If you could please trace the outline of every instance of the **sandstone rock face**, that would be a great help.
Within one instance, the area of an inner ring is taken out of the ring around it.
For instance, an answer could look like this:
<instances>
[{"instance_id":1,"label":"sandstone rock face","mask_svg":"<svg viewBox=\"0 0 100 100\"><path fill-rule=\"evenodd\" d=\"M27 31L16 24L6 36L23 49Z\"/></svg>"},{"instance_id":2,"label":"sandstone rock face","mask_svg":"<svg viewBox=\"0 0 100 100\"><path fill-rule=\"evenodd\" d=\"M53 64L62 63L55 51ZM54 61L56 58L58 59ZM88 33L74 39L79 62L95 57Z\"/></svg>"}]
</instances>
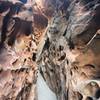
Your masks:
<instances>
[{"instance_id":1,"label":"sandstone rock face","mask_svg":"<svg viewBox=\"0 0 100 100\"><path fill-rule=\"evenodd\" d=\"M100 98L100 39L100 0L1 0L0 3L0 100L59 100L99 100Z\"/></svg>"}]
</instances>

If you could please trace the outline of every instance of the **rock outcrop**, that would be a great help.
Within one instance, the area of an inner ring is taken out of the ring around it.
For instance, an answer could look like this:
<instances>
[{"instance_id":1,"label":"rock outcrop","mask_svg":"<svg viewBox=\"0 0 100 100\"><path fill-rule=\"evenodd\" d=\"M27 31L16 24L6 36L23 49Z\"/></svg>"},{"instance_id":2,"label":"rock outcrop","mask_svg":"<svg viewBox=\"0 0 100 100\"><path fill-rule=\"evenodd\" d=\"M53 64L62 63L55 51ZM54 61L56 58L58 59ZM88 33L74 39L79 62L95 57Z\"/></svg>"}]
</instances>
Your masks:
<instances>
[{"instance_id":1,"label":"rock outcrop","mask_svg":"<svg viewBox=\"0 0 100 100\"><path fill-rule=\"evenodd\" d=\"M98 0L40 0L1 0L0 3L0 92L0 100L46 100L52 99L63 100L99 100L100 98L100 56L100 1ZM41 90L45 90L45 92L42 93ZM43 99L41 95L43 93Z\"/></svg>"}]
</instances>

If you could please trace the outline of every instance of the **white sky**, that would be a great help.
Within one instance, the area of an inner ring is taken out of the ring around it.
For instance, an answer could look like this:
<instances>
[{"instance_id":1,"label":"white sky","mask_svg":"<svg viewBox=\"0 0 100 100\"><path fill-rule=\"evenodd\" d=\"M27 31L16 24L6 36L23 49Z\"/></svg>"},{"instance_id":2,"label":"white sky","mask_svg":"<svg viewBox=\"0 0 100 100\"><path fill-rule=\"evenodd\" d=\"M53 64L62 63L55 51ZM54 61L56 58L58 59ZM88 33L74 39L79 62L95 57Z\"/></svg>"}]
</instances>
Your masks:
<instances>
[{"instance_id":1,"label":"white sky","mask_svg":"<svg viewBox=\"0 0 100 100\"><path fill-rule=\"evenodd\" d=\"M37 88L38 96L38 100L57 100L56 96L50 89L47 85L40 73L38 73L37 84Z\"/></svg>"}]
</instances>

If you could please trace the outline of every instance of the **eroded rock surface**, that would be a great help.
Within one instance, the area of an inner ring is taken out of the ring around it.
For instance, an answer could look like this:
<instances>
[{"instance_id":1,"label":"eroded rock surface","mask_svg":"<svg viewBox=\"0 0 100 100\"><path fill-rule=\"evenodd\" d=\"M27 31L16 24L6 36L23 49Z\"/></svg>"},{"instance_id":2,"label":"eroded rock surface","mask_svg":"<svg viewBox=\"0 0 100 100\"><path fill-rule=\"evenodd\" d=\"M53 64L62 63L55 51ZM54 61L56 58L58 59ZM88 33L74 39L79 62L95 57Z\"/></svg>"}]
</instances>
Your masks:
<instances>
[{"instance_id":1,"label":"eroded rock surface","mask_svg":"<svg viewBox=\"0 0 100 100\"><path fill-rule=\"evenodd\" d=\"M40 94L41 90L38 89L43 89L43 87L48 90L57 100L100 100L100 94L100 64L100 1L98 0L39 0L25 0L27 1L19 0L1 0L0 3L0 92L0 100L38 100L36 99L42 100L42 96ZM46 88L40 84L49 86ZM36 87L36 81L37 83L39 87ZM38 76L40 72L41 76ZM41 84L38 83L41 82ZM48 95L47 96L48 99Z\"/></svg>"}]
</instances>

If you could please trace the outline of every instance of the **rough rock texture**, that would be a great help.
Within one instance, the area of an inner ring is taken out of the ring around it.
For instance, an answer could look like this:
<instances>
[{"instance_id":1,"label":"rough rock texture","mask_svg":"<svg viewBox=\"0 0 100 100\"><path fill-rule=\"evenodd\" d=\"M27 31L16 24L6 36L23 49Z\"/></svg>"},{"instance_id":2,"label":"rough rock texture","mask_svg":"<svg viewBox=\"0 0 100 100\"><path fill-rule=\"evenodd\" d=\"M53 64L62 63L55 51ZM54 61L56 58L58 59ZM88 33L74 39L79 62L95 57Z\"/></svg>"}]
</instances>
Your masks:
<instances>
[{"instance_id":1,"label":"rough rock texture","mask_svg":"<svg viewBox=\"0 0 100 100\"><path fill-rule=\"evenodd\" d=\"M13 0L11 1L0 1L0 34L1 32L0 37L1 37L0 42L0 100L35 100L36 82L36 73L37 67L35 60L35 55L37 47L35 42L33 34L34 32L34 27L33 23L34 17L33 19L32 5L30 5L30 2L27 2L28 6L18 1L13 2Z\"/></svg>"},{"instance_id":2,"label":"rough rock texture","mask_svg":"<svg viewBox=\"0 0 100 100\"><path fill-rule=\"evenodd\" d=\"M39 99L43 100L39 96L39 89L41 89L41 83L38 78L39 72L44 80L53 93L55 93L57 100L99 100L100 98L100 39L100 0L26 0L26 2L22 0L1 0L0 3L0 92L0 100L35 100ZM39 87L36 88L36 81Z\"/></svg>"},{"instance_id":3,"label":"rough rock texture","mask_svg":"<svg viewBox=\"0 0 100 100\"><path fill-rule=\"evenodd\" d=\"M89 98L98 99L96 96L96 92L99 90L100 86L100 80L99 82L100 73L99 75L100 69L99 70L100 62L99 64L100 56L100 50L99 46L100 44L99 37L99 32L100 24L99 20L100 15L99 12L99 8L100 2L92 0L93 1L87 0L83 1L83 0L75 0L72 2L71 0L69 6L65 5L67 9L62 8L65 6L60 7L58 11L57 10L55 15L50 22L48 26L44 40L41 41L40 46L37 58L38 58L38 63L40 72L43 76L45 80L53 92L55 92L58 100L85 100Z\"/></svg>"}]
</instances>

